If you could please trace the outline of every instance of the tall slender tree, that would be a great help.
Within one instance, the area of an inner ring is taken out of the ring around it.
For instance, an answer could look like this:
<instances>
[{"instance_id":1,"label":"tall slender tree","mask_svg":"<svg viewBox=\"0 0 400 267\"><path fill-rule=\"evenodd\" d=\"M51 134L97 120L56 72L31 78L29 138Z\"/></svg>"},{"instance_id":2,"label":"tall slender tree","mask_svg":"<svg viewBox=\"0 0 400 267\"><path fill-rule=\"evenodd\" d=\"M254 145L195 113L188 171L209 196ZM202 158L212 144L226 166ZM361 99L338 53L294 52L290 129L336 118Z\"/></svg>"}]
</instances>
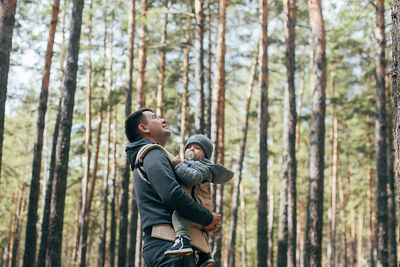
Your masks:
<instances>
[{"instance_id":1,"label":"tall slender tree","mask_svg":"<svg viewBox=\"0 0 400 267\"><path fill-rule=\"evenodd\" d=\"M389 75L385 75L385 79L386 89L385 94L386 100L386 108L387 112L386 121L388 131L387 132L387 147L388 185L388 198L389 232L389 266L396 267L397 263L397 234L396 228L397 221L396 216L395 191L395 187L394 156L393 133L393 127L392 118L393 118L391 94L390 86Z\"/></svg>"},{"instance_id":2,"label":"tall slender tree","mask_svg":"<svg viewBox=\"0 0 400 267\"><path fill-rule=\"evenodd\" d=\"M284 2L286 23L285 31L286 41L286 61L287 75L288 105L289 103L287 122L287 131L284 135L284 157L283 161L284 167L284 172L287 177L287 222L288 226L287 259L287 265L291 267L296 266L296 242L297 234L296 230L297 224L297 218L296 183L297 168L296 155L296 126L297 122L296 105L295 82L295 36L296 14L296 0L287 0Z\"/></svg>"},{"instance_id":3,"label":"tall slender tree","mask_svg":"<svg viewBox=\"0 0 400 267\"><path fill-rule=\"evenodd\" d=\"M90 149L92 142L92 137L91 132L92 128L91 123L92 118L91 114L92 96L92 60L91 56L92 44L93 18L93 0L89 0L89 20L88 47L89 45L88 54L88 59L87 57L88 65L86 75L87 82L86 95L86 110L85 123L86 127L85 132L85 157L84 174L82 180L82 192L81 209L81 213L79 219L79 262L81 267L86 265L85 261L82 257L86 257L87 233L87 225L88 221L84 219L87 214L86 206L87 206L87 197L88 184L90 172L90 165L91 153Z\"/></svg>"},{"instance_id":4,"label":"tall slender tree","mask_svg":"<svg viewBox=\"0 0 400 267\"><path fill-rule=\"evenodd\" d=\"M186 28L185 39L186 43L185 50L184 64L183 69L184 69L183 80L182 106L181 109L181 130L180 134L182 141L180 147L180 155L184 155L184 145L186 142L187 125L188 121L189 109L188 97L189 77L189 67L190 69L189 62L190 58L191 40L190 36L191 24L191 19L188 14L186 17ZM188 3L189 8L190 10L190 6Z\"/></svg>"},{"instance_id":5,"label":"tall slender tree","mask_svg":"<svg viewBox=\"0 0 400 267\"><path fill-rule=\"evenodd\" d=\"M237 162L239 166L238 170L238 174L234 180L234 184L232 196L232 206L231 213L230 228L228 238L228 255L227 266L235 266L236 242L236 231L238 218L238 212L240 197L240 182L241 184L243 166L246 147L248 128L249 120L249 116L252 94L255 78L257 68L258 58L258 50L257 48L253 62L250 73L250 78L247 89L246 105L245 114L245 118L244 125L242 131L242 137L240 145L239 157Z\"/></svg>"},{"instance_id":6,"label":"tall slender tree","mask_svg":"<svg viewBox=\"0 0 400 267\"><path fill-rule=\"evenodd\" d=\"M313 45L313 51L312 86L313 90L312 99L312 105L310 146L310 178L308 194L307 211L306 234L304 260L305 266L321 266L322 254L323 199L324 185L324 150L325 128L326 69L326 56L325 49L326 47L324 22L322 12L321 0L309 0L308 3L311 28L311 37Z\"/></svg>"},{"instance_id":7,"label":"tall slender tree","mask_svg":"<svg viewBox=\"0 0 400 267\"><path fill-rule=\"evenodd\" d=\"M110 232L109 253L109 263L110 267L114 267L115 263L115 256L116 234L116 212L117 214L116 205L116 197L117 185L116 181L117 177L117 124L117 105L115 105L113 112L113 126L114 124L113 131L113 161L111 173L111 177L112 181L111 186L112 186L111 190L110 213L111 211L110 218Z\"/></svg>"},{"instance_id":8,"label":"tall slender tree","mask_svg":"<svg viewBox=\"0 0 400 267\"><path fill-rule=\"evenodd\" d=\"M126 263L126 259L128 259L128 265L133 266L135 261L134 257L135 253L136 237L136 225L138 214L134 188L132 187L130 234L129 247L129 255L127 258L127 247L128 219L129 193L130 164L125 154L124 155L124 163L121 184L121 191L119 213L119 223L118 256L118 267L125 267ZM129 116L132 110L132 85L133 81L132 77L133 73L134 53L135 30L136 16L136 0L131 0L129 12L129 26L128 30L129 42L127 64L127 78L126 76L127 81L125 87L125 117Z\"/></svg>"},{"instance_id":9,"label":"tall slender tree","mask_svg":"<svg viewBox=\"0 0 400 267\"><path fill-rule=\"evenodd\" d=\"M109 63L108 67L109 73L107 87L107 95L108 99L107 104L107 125L106 136L105 159L103 181L103 219L101 225L101 231L100 236L99 249L98 266L102 267L105 265L106 251L106 239L107 235L108 215L108 206L109 184L110 162L111 129L113 108L112 105L112 97L113 75L113 40L114 10L114 6L115 5L111 4L111 13L109 25L105 19L105 28L104 35L105 41L109 37ZM106 28L110 27L109 36L107 36L107 32ZM105 9L105 18L108 17ZM103 46L106 47L106 44Z\"/></svg>"},{"instance_id":10,"label":"tall slender tree","mask_svg":"<svg viewBox=\"0 0 400 267\"><path fill-rule=\"evenodd\" d=\"M393 96L394 108L393 112L394 120L394 126L393 124L395 138L396 142L396 149L398 159L400 154L400 74L399 76L400 70L400 0L393 0L391 8L392 12L392 19L393 23L392 30L392 44L393 42L392 51L393 58L392 73L392 78L393 90L392 92ZM396 192L398 196L400 193L400 174L399 176L400 169L398 165L396 167ZM400 199L398 199L398 208L400 208ZM397 221L400 221L399 217Z\"/></svg>"},{"instance_id":11,"label":"tall slender tree","mask_svg":"<svg viewBox=\"0 0 400 267\"><path fill-rule=\"evenodd\" d=\"M68 171L68 164L73 111L76 86L76 81L78 66L78 60L83 7L84 5L84 0L74 0L73 5L70 37L69 42L67 62L64 84L61 97L60 120L60 126L57 141L54 174L52 190L50 213L49 232L48 245L46 255L46 266L61 266L61 257L62 237L66 187L66 183Z\"/></svg>"},{"instance_id":12,"label":"tall slender tree","mask_svg":"<svg viewBox=\"0 0 400 267\"><path fill-rule=\"evenodd\" d=\"M377 266L388 266L388 225L387 192L387 159L386 128L386 110L385 87L385 73L386 65L385 50L386 44L384 10L384 0L376 0L376 27L375 34L377 42L376 46L376 118L375 123L376 129L377 179L377 261Z\"/></svg>"},{"instance_id":13,"label":"tall slender tree","mask_svg":"<svg viewBox=\"0 0 400 267\"><path fill-rule=\"evenodd\" d=\"M205 121L204 117L205 111L204 82L204 64L203 60L204 36L204 0L195 0L195 18L196 22L195 33L195 69L196 99L197 103L195 113L195 128L197 133L205 133Z\"/></svg>"},{"instance_id":14,"label":"tall slender tree","mask_svg":"<svg viewBox=\"0 0 400 267\"><path fill-rule=\"evenodd\" d=\"M54 0L53 4L49 34L45 58L45 64L43 74L41 91L39 101L36 138L34 146L34 152L32 168L32 175L30 187L30 191L26 229L24 257L23 266L25 267L30 266L35 263L37 232L36 225L38 218L37 213L40 188L40 177L42 161L43 140L43 136L45 125L45 117L47 109L48 91L53 52L54 38L57 26L59 10L60 8L60 0Z\"/></svg>"},{"instance_id":15,"label":"tall slender tree","mask_svg":"<svg viewBox=\"0 0 400 267\"><path fill-rule=\"evenodd\" d=\"M211 136L211 124L212 110L211 112L212 104L212 64L213 60L212 51L212 33L211 16L212 0L207 0L207 12L206 21L207 25L206 29L208 42L207 51L207 85L207 93L208 91L207 98L207 132L208 136Z\"/></svg>"},{"instance_id":16,"label":"tall slender tree","mask_svg":"<svg viewBox=\"0 0 400 267\"><path fill-rule=\"evenodd\" d=\"M53 135L52 147L50 159L49 176L46 182L46 189L43 193L44 197L44 202L42 210L41 228L40 237L40 243L37 261L37 267L45 266L47 246L50 209L53 176L54 172L55 158L55 151L56 149L58 132L59 128L60 114L59 110L61 106L61 100L58 105L58 109ZM64 1L62 11L61 37L61 44L65 44L65 33L66 3L68 1ZM60 87L62 88L64 77L64 69L65 53L62 52L60 62Z\"/></svg>"},{"instance_id":17,"label":"tall slender tree","mask_svg":"<svg viewBox=\"0 0 400 267\"><path fill-rule=\"evenodd\" d=\"M333 71L331 75L332 83L332 135L331 133L332 139L331 166L330 177L330 205L329 209L330 229L329 231L330 235L330 241L328 245L329 250L328 248L329 265L334 267L336 264L336 228L337 224L336 217L336 212L337 196L336 192L338 171L339 158L338 127L338 120L336 112L335 93L336 74Z\"/></svg>"},{"instance_id":18,"label":"tall slender tree","mask_svg":"<svg viewBox=\"0 0 400 267\"><path fill-rule=\"evenodd\" d=\"M166 63L167 41L167 37L168 15L168 10L169 12L168 6L169 0L165 0L164 3L164 10L165 8L164 19L163 30L160 47L161 49L161 59L160 66L159 83L157 89L157 108L156 112L158 116L163 117L163 109L164 91L165 73Z\"/></svg>"},{"instance_id":19,"label":"tall slender tree","mask_svg":"<svg viewBox=\"0 0 400 267\"><path fill-rule=\"evenodd\" d=\"M13 32L15 21L15 16L17 0L4 0L0 2L0 177L1 179L2 154L3 138L4 128L5 106L7 95L7 91L8 77L10 62L10 55L12 47L12 40Z\"/></svg>"},{"instance_id":20,"label":"tall slender tree","mask_svg":"<svg viewBox=\"0 0 400 267\"><path fill-rule=\"evenodd\" d=\"M267 187L268 177L267 173L268 155L268 148L267 144L268 134L267 130L268 126L268 24L269 2L268 0L259 0L259 4L260 14L259 18L261 26L261 30L259 56L259 88L260 92L258 118L259 122L258 129L258 146L259 150L258 171L259 186L258 191L257 214L257 266L267 266L268 238L267 203Z\"/></svg>"},{"instance_id":21,"label":"tall slender tree","mask_svg":"<svg viewBox=\"0 0 400 267\"><path fill-rule=\"evenodd\" d=\"M142 30L142 34L140 43L139 48L139 65L138 69L139 75L137 81L137 90L136 109L143 108L145 105L145 79L147 59L147 40L146 42L147 34L147 25L144 18L141 29ZM147 16L148 2L149 1L145 0L143 2L143 17L146 18Z\"/></svg>"},{"instance_id":22,"label":"tall slender tree","mask_svg":"<svg viewBox=\"0 0 400 267\"><path fill-rule=\"evenodd\" d=\"M214 106L212 124L214 128L212 131L211 138L215 148L215 151L212 157L212 161L223 164L224 158L224 129L225 87L225 56L226 46L225 42L226 22L226 14L227 0L219 0L218 18L216 62L217 66L214 78L213 99L213 108ZM222 227L213 236L212 244L213 246L213 252L216 266L221 265L222 235ZM223 185L217 185L214 193L216 212L222 215L223 211Z\"/></svg>"}]
</instances>

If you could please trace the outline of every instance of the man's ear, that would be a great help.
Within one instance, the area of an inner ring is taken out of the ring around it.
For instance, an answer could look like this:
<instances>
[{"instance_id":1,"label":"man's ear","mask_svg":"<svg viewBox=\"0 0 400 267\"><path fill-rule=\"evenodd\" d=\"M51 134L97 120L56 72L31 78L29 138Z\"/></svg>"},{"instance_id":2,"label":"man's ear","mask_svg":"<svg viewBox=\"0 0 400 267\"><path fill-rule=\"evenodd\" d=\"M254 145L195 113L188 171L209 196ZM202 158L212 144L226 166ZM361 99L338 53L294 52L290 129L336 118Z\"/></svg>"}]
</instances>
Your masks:
<instances>
[{"instance_id":1,"label":"man's ear","mask_svg":"<svg viewBox=\"0 0 400 267\"><path fill-rule=\"evenodd\" d=\"M142 123L138 125L138 129L141 134L145 133L149 133L149 130L146 124L142 124Z\"/></svg>"}]
</instances>

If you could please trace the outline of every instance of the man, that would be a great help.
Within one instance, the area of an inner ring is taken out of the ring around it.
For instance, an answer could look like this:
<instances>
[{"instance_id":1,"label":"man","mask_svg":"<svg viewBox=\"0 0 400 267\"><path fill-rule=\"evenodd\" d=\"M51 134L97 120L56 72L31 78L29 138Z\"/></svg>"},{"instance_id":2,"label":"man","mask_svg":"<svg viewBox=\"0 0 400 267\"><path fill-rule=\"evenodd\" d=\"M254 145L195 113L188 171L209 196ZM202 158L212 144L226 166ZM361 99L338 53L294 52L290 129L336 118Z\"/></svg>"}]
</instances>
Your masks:
<instances>
[{"instance_id":1,"label":"man","mask_svg":"<svg viewBox=\"0 0 400 267\"><path fill-rule=\"evenodd\" d=\"M148 183L139 177L138 170L134 168L134 187L142 225L144 233L143 258L148 267L157 266L171 266L194 267L195 263L193 255L177 258L168 258L164 256L164 252L173 245L173 242L151 237L152 230L155 225L164 224L172 225L172 220L171 216L174 210L178 212L184 217L194 222L205 226L206 231L212 232L217 230L220 226L221 215L212 213L197 203L182 190L176 179L173 168L166 154L159 149L152 149L144 156L143 165L147 175ZM165 147L171 135L170 131L165 120L160 118L149 109L141 109L129 115L125 122L125 133L131 144L127 146L126 152L132 167L135 163L136 156L141 147L147 144L155 143Z\"/></svg>"}]
</instances>

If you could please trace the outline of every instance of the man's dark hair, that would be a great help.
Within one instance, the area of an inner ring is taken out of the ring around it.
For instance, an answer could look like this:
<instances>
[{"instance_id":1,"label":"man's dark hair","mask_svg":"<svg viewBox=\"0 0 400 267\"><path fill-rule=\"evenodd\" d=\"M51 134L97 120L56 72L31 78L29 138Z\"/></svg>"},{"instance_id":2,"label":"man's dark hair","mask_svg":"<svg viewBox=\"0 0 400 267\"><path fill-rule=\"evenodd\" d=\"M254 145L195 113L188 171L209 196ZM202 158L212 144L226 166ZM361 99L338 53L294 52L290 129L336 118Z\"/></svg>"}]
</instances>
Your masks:
<instances>
[{"instance_id":1,"label":"man's dark hair","mask_svg":"<svg viewBox=\"0 0 400 267\"><path fill-rule=\"evenodd\" d=\"M146 123L146 120L143 114L143 112L148 111L153 112L152 110L147 108L143 108L143 109L138 110L128 116L125 121L125 132L127 139L128 137L129 142L133 142L141 139L142 137L140 133L138 128L139 124Z\"/></svg>"}]
</instances>

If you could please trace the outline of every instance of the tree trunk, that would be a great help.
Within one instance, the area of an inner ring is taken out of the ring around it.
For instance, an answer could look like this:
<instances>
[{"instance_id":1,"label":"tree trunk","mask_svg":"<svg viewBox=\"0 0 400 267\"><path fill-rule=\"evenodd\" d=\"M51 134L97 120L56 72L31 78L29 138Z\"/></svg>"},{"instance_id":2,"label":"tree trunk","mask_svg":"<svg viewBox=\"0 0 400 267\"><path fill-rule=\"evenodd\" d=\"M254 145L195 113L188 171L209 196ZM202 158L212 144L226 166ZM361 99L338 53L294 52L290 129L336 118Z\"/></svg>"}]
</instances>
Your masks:
<instances>
[{"instance_id":1,"label":"tree trunk","mask_svg":"<svg viewBox=\"0 0 400 267\"><path fill-rule=\"evenodd\" d=\"M247 89L247 94L246 109L244 125L242 131L242 137L240 145L240 149L238 163L239 167L237 176L235 176L233 189L232 200L232 204L230 225L230 229L228 239L228 255L227 266L235 266L236 262L235 260L236 248L236 232L238 216L238 211L240 195L240 187L242 176L243 165L246 148L247 137L249 120L249 116L252 94L257 66L258 48L255 55L250 73L250 78L249 83Z\"/></svg>"},{"instance_id":2,"label":"tree trunk","mask_svg":"<svg viewBox=\"0 0 400 267\"><path fill-rule=\"evenodd\" d=\"M61 100L60 100L55 124L54 129L53 137L52 148L50 159L50 165L49 176L45 186L47 187L44 193L43 191L44 199L41 222L40 243L37 264L38 267L45 266L48 234L50 207L52 187L53 176L54 172L56 143L57 141L60 119ZM62 26L61 31L62 35L61 44L65 44L65 33L66 1L63 2L62 17ZM63 53L60 59L60 87L62 87L64 78L64 68L65 54Z\"/></svg>"},{"instance_id":3,"label":"tree trunk","mask_svg":"<svg viewBox=\"0 0 400 267\"><path fill-rule=\"evenodd\" d=\"M247 239L246 228L246 206L244 194L244 188L242 182L240 185L240 202L242 217L242 267L247 267L247 262L246 258L247 254L247 247L246 243Z\"/></svg>"},{"instance_id":4,"label":"tree trunk","mask_svg":"<svg viewBox=\"0 0 400 267\"><path fill-rule=\"evenodd\" d=\"M270 198L268 219L269 220L268 225L268 232L269 236L268 243L268 265L270 266L274 266L273 240L274 232L274 197L273 190L271 190L270 194Z\"/></svg>"},{"instance_id":5,"label":"tree trunk","mask_svg":"<svg viewBox=\"0 0 400 267\"><path fill-rule=\"evenodd\" d=\"M58 136L60 121L60 116L61 102L60 100L54 131L53 135L52 150L51 154L49 176L46 186L45 203L43 208L43 212L41 225L41 235L39 251L38 256L37 267L44 267L46 263L46 253L48 245L49 224L50 218L50 210L52 191L52 185L53 183L55 162L56 150Z\"/></svg>"},{"instance_id":6,"label":"tree trunk","mask_svg":"<svg viewBox=\"0 0 400 267\"><path fill-rule=\"evenodd\" d=\"M182 96L181 119L181 130L180 135L182 140L180 147L180 155L183 156L184 154L184 147L186 143L186 138L187 126L189 111L188 95L189 79L189 60L191 43L190 34L191 24L191 20L190 16L186 16L186 32L185 37L186 41L185 54L184 63L183 70L184 68L183 81L183 92Z\"/></svg>"},{"instance_id":7,"label":"tree trunk","mask_svg":"<svg viewBox=\"0 0 400 267\"><path fill-rule=\"evenodd\" d=\"M351 244L350 263L353 267L354 266L357 264L357 249L356 232L356 228L355 211L354 207L352 207L350 213L350 219L351 229L350 233L351 241L350 239Z\"/></svg>"},{"instance_id":8,"label":"tree trunk","mask_svg":"<svg viewBox=\"0 0 400 267\"><path fill-rule=\"evenodd\" d=\"M288 181L287 172L284 171L282 179L281 186L279 206L279 217L278 240L278 246L277 265L283 267L287 266L287 255L288 237L287 204L288 190L287 185L288 187ZM288 94L285 90L284 119L284 126L286 123L288 111ZM284 148L284 153L285 153L287 157L287 151L285 151L288 148ZM285 125L285 127L287 132L287 127ZM284 135L288 133L285 132Z\"/></svg>"},{"instance_id":9,"label":"tree trunk","mask_svg":"<svg viewBox=\"0 0 400 267\"><path fill-rule=\"evenodd\" d=\"M330 229L329 231L330 235L330 241L328 245L328 252L329 266L333 267L336 266L336 210L337 196L336 192L337 182L337 176L339 159L338 150L338 119L336 113L336 107L335 100L336 102L335 87L335 72L332 72L331 76L332 82L332 145L331 162L330 185L330 205L329 209Z\"/></svg>"},{"instance_id":10,"label":"tree trunk","mask_svg":"<svg viewBox=\"0 0 400 267\"><path fill-rule=\"evenodd\" d=\"M358 255L357 267L362 267L363 265L362 258L363 260L363 255L362 250L363 246L362 242L363 238L363 226L364 212L364 208L363 206L359 209L358 220L358 232L357 251L357 257Z\"/></svg>"},{"instance_id":11,"label":"tree trunk","mask_svg":"<svg viewBox=\"0 0 400 267\"><path fill-rule=\"evenodd\" d=\"M85 262L86 253L87 233L84 237L82 234L84 229L87 201L87 196L88 184L90 169L90 165L91 153L90 148L92 144L92 140L91 131L92 130L91 123L92 118L91 114L92 92L91 84L92 80L92 62L91 58L92 40L93 16L93 0L89 0L89 23L88 46L89 46L88 53L88 65L86 74L87 76L86 104L86 118L85 141L85 159L84 174L82 180L82 200L81 211L79 219L79 262L81 267L86 265Z\"/></svg>"},{"instance_id":12,"label":"tree trunk","mask_svg":"<svg viewBox=\"0 0 400 267\"><path fill-rule=\"evenodd\" d=\"M298 109L296 123L297 121L296 130L296 153L298 152L300 143L300 124L301 112L303 104L303 99L305 83L305 75L304 68L301 72L301 81L299 99L299 104Z\"/></svg>"},{"instance_id":13,"label":"tree trunk","mask_svg":"<svg viewBox=\"0 0 400 267\"><path fill-rule=\"evenodd\" d=\"M213 142L215 149L212 160L221 164L224 164L224 131L225 85L225 56L226 46L225 42L226 22L226 14L227 0L220 0L219 3L217 36L216 61L217 67L214 78L213 106L215 107L215 111L213 111L213 120L216 122L212 124L218 128L213 130L211 138ZM222 227L220 227L218 231L213 235L212 246L213 255L216 266L221 266L222 235ZM217 185L214 193L215 199L215 209L216 213L223 214L223 185Z\"/></svg>"},{"instance_id":14,"label":"tree trunk","mask_svg":"<svg viewBox=\"0 0 400 267\"><path fill-rule=\"evenodd\" d=\"M53 51L54 40L58 19L60 0L54 0L51 17L48 41L46 50L44 72L43 70L42 86L39 101L37 124L37 133L35 142L32 169L32 175L30 187L30 194L29 198L27 222L26 226L25 245L23 265L25 267L35 265L37 233L36 225L38 218L37 213L40 190L40 177L42 161L43 139L45 124L45 115L47 110L48 92Z\"/></svg>"},{"instance_id":15,"label":"tree trunk","mask_svg":"<svg viewBox=\"0 0 400 267\"><path fill-rule=\"evenodd\" d=\"M385 51L386 44L384 16L384 0L376 0L376 19L377 17L375 35L377 40L376 47L376 119L375 123L376 129L377 177L377 249L377 266L388 266L388 228L387 191L387 157L386 134L386 123L385 118L386 114L385 85L385 70L386 66Z\"/></svg>"},{"instance_id":16,"label":"tree trunk","mask_svg":"<svg viewBox=\"0 0 400 267\"><path fill-rule=\"evenodd\" d=\"M121 191L119 213L120 220L119 221L118 260L118 267L126 267L126 258L128 258L128 265L131 266L134 261L134 249L136 241L136 235L131 233L136 233L137 207L134 189L132 188L131 222L131 231L129 247L129 253L130 257L127 257L127 250L128 218L129 194L130 165L125 153L123 153L124 163L121 184ZM135 32L136 12L136 6L135 4L136 0L131 0L129 16L129 27L128 32L129 38L129 43L127 65L127 83L125 87L125 117L130 115L132 108L132 83L133 81L132 77L133 71L134 49Z\"/></svg>"},{"instance_id":17,"label":"tree trunk","mask_svg":"<svg viewBox=\"0 0 400 267\"><path fill-rule=\"evenodd\" d=\"M110 208L111 212L110 225L110 232L109 253L109 257L110 267L114 267L115 263L115 255L116 233L116 193L117 161L117 124L117 104L114 108L113 121L114 126L113 129L113 160L111 177L112 177L111 201Z\"/></svg>"},{"instance_id":18,"label":"tree trunk","mask_svg":"<svg viewBox=\"0 0 400 267\"><path fill-rule=\"evenodd\" d=\"M342 246L341 244L342 254L341 261L343 264L343 266L347 267L348 263L348 256L347 251L348 247L347 236L346 226L345 219L346 215L345 208L345 203L343 185L343 180L342 176L339 176L338 179L339 193L340 211L342 234L341 232L342 239L341 237Z\"/></svg>"},{"instance_id":19,"label":"tree trunk","mask_svg":"<svg viewBox=\"0 0 400 267\"><path fill-rule=\"evenodd\" d=\"M71 25L71 31L69 44L66 70L63 91L62 89L60 116L60 127L57 140L56 157L52 190L50 214L49 231L48 246L46 254L46 266L61 266L61 254L63 223L65 200L67 173L68 175L68 166L70 139L74 101L76 86L76 80L78 65L79 46L82 21L83 0L74 0Z\"/></svg>"},{"instance_id":20,"label":"tree trunk","mask_svg":"<svg viewBox=\"0 0 400 267\"><path fill-rule=\"evenodd\" d=\"M393 267L397 267L397 239L396 226L397 222L396 215L395 192L395 184L394 161L395 161L394 156L393 133L393 125L392 121L393 115L393 110L392 105L389 75L390 74L386 73L385 78L386 89L385 91L387 116L386 115L387 135L387 146L388 186L388 198L389 232L389 266Z\"/></svg>"},{"instance_id":21,"label":"tree trunk","mask_svg":"<svg viewBox=\"0 0 400 267\"><path fill-rule=\"evenodd\" d=\"M164 96L164 86L165 74L166 60L167 40L167 36L168 14L168 0L165 0L165 5L164 9L165 9L164 19L163 32L160 45L161 47L161 58L160 69L159 82L157 90L157 107L156 114L161 117L163 117L163 107L162 107Z\"/></svg>"},{"instance_id":22,"label":"tree trunk","mask_svg":"<svg viewBox=\"0 0 400 267\"><path fill-rule=\"evenodd\" d=\"M288 227L287 254L287 265L291 267L296 267L296 246L297 230L296 232L297 223L296 182L297 169L296 154L296 126L297 122L295 84L295 36L296 14L296 0L285 0L286 28L285 26L286 44L286 69L287 67L288 95L289 109L287 123L287 132L284 136L284 143L286 143L287 152L284 156L284 172L287 172L287 223Z\"/></svg>"},{"instance_id":23,"label":"tree trunk","mask_svg":"<svg viewBox=\"0 0 400 267\"><path fill-rule=\"evenodd\" d=\"M392 19L393 23L392 30L392 42L393 44L392 49L393 61L392 72L393 96L394 108L393 112L394 122L394 133L396 141L396 146L397 158L400 158L400 94L400 75L399 77L400 69L400 0L392 0ZM400 170L399 165L396 165L396 192L398 197L400 194ZM400 199L397 197L397 205L400 210ZM399 228L400 231L400 225Z\"/></svg>"},{"instance_id":24,"label":"tree trunk","mask_svg":"<svg viewBox=\"0 0 400 267\"><path fill-rule=\"evenodd\" d=\"M201 133L202 135L205 131L204 110L205 103L204 92L204 73L203 50L204 28L204 5L203 0L195 0L195 17L196 21L195 34L195 70L196 98L195 125L196 133Z\"/></svg>"},{"instance_id":25,"label":"tree trunk","mask_svg":"<svg viewBox=\"0 0 400 267\"><path fill-rule=\"evenodd\" d=\"M114 9L112 5L111 10L111 14L109 42L109 67L108 65L109 73L109 77L107 89L108 100L107 107L107 125L106 140L104 173L103 180L103 220L102 220L100 237L99 250L98 267L104 267L105 263L106 253L106 241L107 231L108 209L108 195L109 191L108 184L109 180L110 160L111 129L112 117L112 104L113 100L112 97L113 75L113 36L114 14ZM107 34L107 32L105 29L105 39ZM105 15L107 13L105 10ZM104 24L107 25L107 23Z\"/></svg>"},{"instance_id":26,"label":"tree trunk","mask_svg":"<svg viewBox=\"0 0 400 267\"><path fill-rule=\"evenodd\" d=\"M208 0L207 7L207 13L206 20L207 26L206 28L208 40L207 57L207 85L208 89L207 102L207 132L208 136L211 136L211 124L212 110L211 112L212 104L212 51L212 40L211 19L211 9L212 1Z\"/></svg>"},{"instance_id":27,"label":"tree trunk","mask_svg":"<svg viewBox=\"0 0 400 267\"><path fill-rule=\"evenodd\" d=\"M310 154L310 174L309 193L307 207L307 212L306 235L304 260L305 266L321 266L322 250L323 202L324 182L324 149L325 127L325 101L326 79L325 29L322 14L321 0L309 0L308 3L310 15L310 20L312 36L311 38L314 45L313 56L313 76L312 74L313 96L311 121Z\"/></svg>"},{"instance_id":28,"label":"tree trunk","mask_svg":"<svg viewBox=\"0 0 400 267\"><path fill-rule=\"evenodd\" d=\"M2 149L3 141L4 126L5 110L5 106L7 95L7 87L8 75L10 63L10 55L12 47L12 38L15 21L15 16L17 0L3 0L0 4L0 178L1 176Z\"/></svg>"},{"instance_id":29,"label":"tree trunk","mask_svg":"<svg viewBox=\"0 0 400 267\"><path fill-rule=\"evenodd\" d=\"M142 23L142 36L139 47L139 65L138 69L139 75L137 81L137 94L136 109L144 108L146 104L145 101L145 76L146 72L147 54L147 44L146 40L147 36L147 30L146 23ZM144 0L143 3L143 12L144 22L146 18L148 5L148 1Z\"/></svg>"},{"instance_id":30,"label":"tree trunk","mask_svg":"<svg viewBox=\"0 0 400 267\"><path fill-rule=\"evenodd\" d=\"M23 189L20 189L16 202L17 202L17 209L13 217L11 225L11 234L9 252L10 253L9 260L9 267L16 267L18 262L19 246L20 237L21 233L22 215L24 211L26 201L25 201Z\"/></svg>"},{"instance_id":31,"label":"tree trunk","mask_svg":"<svg viewBox=\"0 0 400 267\"><path fill-rule=\"evenodd\" d=\"M268 242L268 232L267 209L267 185L268 177L267 173L268 155L267 139L268 139L267 131L268 125L268 20L269 0L260 0L259 3L260 14L259 18L261 26L260 46L259 55L259 84L260 92L258 117L259 123L258 132L259 159L258 166L258 175L259 183L257 209L258 218L257 219L257 266L267 266Z\"/></svg>"}]
</instances>

